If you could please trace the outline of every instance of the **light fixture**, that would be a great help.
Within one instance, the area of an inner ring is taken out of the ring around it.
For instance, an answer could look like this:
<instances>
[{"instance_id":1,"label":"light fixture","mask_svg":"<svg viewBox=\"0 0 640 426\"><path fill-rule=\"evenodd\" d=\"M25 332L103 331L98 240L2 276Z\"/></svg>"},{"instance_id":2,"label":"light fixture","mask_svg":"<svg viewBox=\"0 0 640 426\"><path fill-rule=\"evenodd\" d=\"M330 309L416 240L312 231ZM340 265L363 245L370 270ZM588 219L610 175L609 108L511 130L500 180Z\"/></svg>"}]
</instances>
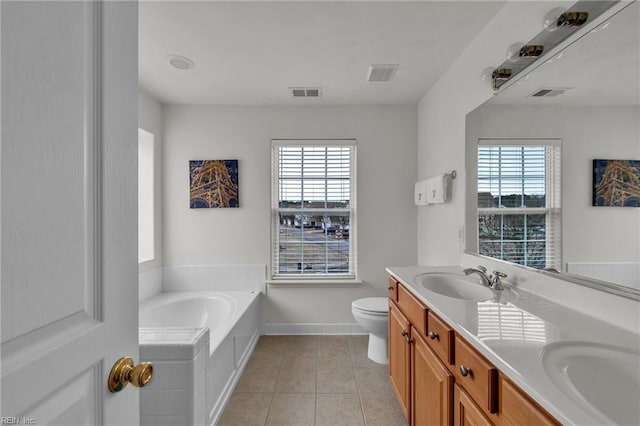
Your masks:
<instances>
[{"instance_id":1,"label":"light fixture","mask_svg":"<svg viewBox=\"0 0 640 426\"><path fill-rule=\"evenodd\" d=\"M482 81L488 82L492 81L493 75L493 73L495 69L496 68L491 66L484 69L483 69L480 76Z\"/></svg>"},{"instance_id":2,"label":"light fixture","mask_svg":"<svg viewBox=\"0 0 640 426\"><path fill-rule=\"evenodd\" d=\"M593 21L615 5L617 1L598 1L578 0L575 4L567 9L560 7L556 7L545 14L543 22L544 29L527 42L523 43L513 43L506 49L506 61L492 68L485 68L481 74L481 80L491 82L492 90L496 92L513 80L515 76L523 72L540 58L544 58L552 50L576 33L580 31L580 27ZM547 61L553 62L561 59L564 53L560 52ZM596 31L608 27L606 23L593 30Z\"/></svg>"},{"instance_id":3,"label":"light fixture","mask_svg":"<svg viewBox=\"0 0 640 426\"><path fill-rule=\"evenodd\" d=\"M524 44L520 42L517 42L508 47L506 53L506 60L510 62L515 62L519 59L520 55L520 50L523 48Z\"/></svg>"},{"instance_id":4,"label":"light fixture","mask_svg":"<svg viewBox=\"0 0 640 426\"><path fill-rule=\"evenodd\" d=\"M575 27L580 26L587 22L589 16L589 12L582 12L566 11L562 6L551 10L543 17L543 26L546 31L551 32L555 31L561 27Z\"/></svg>"},{"instance_id":5,"label":"light fixture","mask_svg":"<svg viewBox=\"0 0 640 426\"><path fill-rule=\"evenodd\" d=\"M551 32L558 29L557 23L560 16L567 10L561 7L558 7L551 10L544 16L543 21L543 28L547 31Z\"/></svg>"},{"instance_id":6,"label":"light fixture","mask_svg":"<svg viewBox=\"0 0 640 426\"><path fill-rule=\"evenodd\" d=\"M193 61L186 57L178 55L168 55L167 58L170 65L177 69L182 70L188 70L192 69L196 66Z\"/></svg>"},{"instance_id":7,"label":"light fixture","mask_svg":"<svg viewBox=\"0 0 640 426\"><path fill-rule=\"evenodd\" d=\"M508 68L498 68L493 71L492 76L492 86L494 90L498 90L499 86L511 78L512 74L512 69Z\"/></svg>"}]
</instances>

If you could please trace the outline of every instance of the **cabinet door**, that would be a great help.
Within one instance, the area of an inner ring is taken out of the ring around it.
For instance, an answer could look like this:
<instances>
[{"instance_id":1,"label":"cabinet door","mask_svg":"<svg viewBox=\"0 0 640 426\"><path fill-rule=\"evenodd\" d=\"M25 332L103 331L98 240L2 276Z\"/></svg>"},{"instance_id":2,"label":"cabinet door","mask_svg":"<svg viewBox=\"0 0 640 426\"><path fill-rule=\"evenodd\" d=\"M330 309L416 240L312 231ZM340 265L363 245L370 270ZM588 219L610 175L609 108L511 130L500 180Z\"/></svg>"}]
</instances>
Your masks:
<instances>
[{"instance_id":1,"label":"cabinet door","mask_svg":"<svg viewBox=\"0 0 640 426\"><path fill-rule=\"evenodd\" d=\"M468 394L460 387L456 384L454 384L454 422L455 426L493 426L492 422L486 417L482 411L474 402Z\"/></svg>"},{"instance_id":2,"label":"cabinet door","mask_svg":"<svg viewBox=\"0 0 640 426\"><path fill-rule=\"evenodd\" d=\"M560 424L548 414L527 396L515 385L501 375L500 380L500 396L501 400L500 407L500 424L504 425L521 424L527 424L543 426L556 426Z\"/></svg>"},{"instance_id":3,"label":"cabinet door","mask_svg":"<svg viewBox=\"0 0 640 426\"><path fill-rule=\"evenodd\" d=\"M411 360L412 380L412 398L411 402L412 412L411 424L415 426L425 425L436 426L434 425L451 426L452 420L453 376L428 346L426 342L415 329L412 329L412 339L413 339Z\"/></svg>"},{"instance_id":4,"label":"cabinet door","mask_svg":"<svg viewBox=\"0 0 640 426\"><path fill-rule=\"evenodd\" d=\"M393 302L390 302L389 317L389 374L392 387L397 397L404 415L407 420L409 419L410 407L410 346L408 343L410 331L410 325L408 321Z\"/></svg>"}]
</instances>

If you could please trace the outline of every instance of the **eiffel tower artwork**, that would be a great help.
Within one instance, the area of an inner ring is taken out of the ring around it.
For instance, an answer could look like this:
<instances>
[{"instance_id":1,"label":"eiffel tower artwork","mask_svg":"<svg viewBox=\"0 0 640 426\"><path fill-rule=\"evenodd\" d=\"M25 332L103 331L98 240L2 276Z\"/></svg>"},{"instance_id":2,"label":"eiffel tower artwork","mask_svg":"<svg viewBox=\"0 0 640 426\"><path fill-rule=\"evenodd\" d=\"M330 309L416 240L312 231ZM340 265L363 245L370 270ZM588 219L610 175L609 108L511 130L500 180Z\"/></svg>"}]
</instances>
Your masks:
<instances>
[{"instance_id":1,"label":"eiffel tower artwork","mask_svg":"<svg viewBox=\"0 0 640 426\"><path fill-rule=\"evenodd\" d=\"M189 162L190 184L190 208L235 208L239 207L238 187L238 160L193 160Z\"/></svg>"},{"instance_id":2,"label":"eiffel tower artwork","mask_svg":"<svg viewBox=\"0 0 640 426\"><path fill-rule=\"evenodd\" d=\"M640 160L605 160L597 159L593 161L593 206L630 207L640 207Z\"/></svg>"}]
</instances>

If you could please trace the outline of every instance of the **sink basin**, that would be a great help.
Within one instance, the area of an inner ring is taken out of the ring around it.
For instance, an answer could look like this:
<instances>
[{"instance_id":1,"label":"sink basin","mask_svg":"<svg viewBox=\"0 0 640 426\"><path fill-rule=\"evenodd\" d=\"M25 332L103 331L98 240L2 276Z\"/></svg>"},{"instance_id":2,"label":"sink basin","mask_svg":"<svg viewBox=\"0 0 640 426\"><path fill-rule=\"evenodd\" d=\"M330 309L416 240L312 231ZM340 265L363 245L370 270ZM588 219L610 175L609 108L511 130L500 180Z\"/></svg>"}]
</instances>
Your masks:
<instances>
[{"instance_id":1,"label":"sink basin","mask_svg":"<svg viewBox=\"0 0 640 426\"><path fill-rule=\"evenodd\" d=\"M421 274L414 278L414 282L435 293L452 298L473 301L486 301L490 300L501 301L507 301L514 300L516 296L515 292L508 288L498 291L477 283L476 277L471 278L459 273L434 272Z\"/></svg>"},{"instance_id":2,"label":"sink basin","mask_svg":"<svg viewBox=\"0 0 640 426\"><path fill-rule=\"evenodd\" d=\"M640 352L632 349L591 342L559 342L547 345L541 353L544 368L551 381L565 394L585 410L604 416L602 424L640 425L640 407L637 399L640 394Z\"/></svg>"}]
</instances>

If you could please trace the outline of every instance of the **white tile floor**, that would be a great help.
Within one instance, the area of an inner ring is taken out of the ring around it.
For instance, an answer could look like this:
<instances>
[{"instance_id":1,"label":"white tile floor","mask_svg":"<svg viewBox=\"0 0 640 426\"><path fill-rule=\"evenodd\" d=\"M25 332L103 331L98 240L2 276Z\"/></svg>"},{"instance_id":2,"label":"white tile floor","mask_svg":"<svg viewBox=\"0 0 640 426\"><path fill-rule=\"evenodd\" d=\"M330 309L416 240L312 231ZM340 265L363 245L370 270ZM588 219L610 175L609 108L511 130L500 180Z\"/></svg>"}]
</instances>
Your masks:
<instances>
[{"instance_id":1,"label":"white tile floor","mask_svg":"<svg viewBox=\"0 0 640 426\"><path fill-rule=\"evenodd\" d=\"M352 336L262 336L224 412L219 425L224 426L266 425L295 426L313 425L318 426L405 426L406 423L389 383L387 366L383 366L370 361L367 356L368 335Z\"/></svg>"}]
</instances>

